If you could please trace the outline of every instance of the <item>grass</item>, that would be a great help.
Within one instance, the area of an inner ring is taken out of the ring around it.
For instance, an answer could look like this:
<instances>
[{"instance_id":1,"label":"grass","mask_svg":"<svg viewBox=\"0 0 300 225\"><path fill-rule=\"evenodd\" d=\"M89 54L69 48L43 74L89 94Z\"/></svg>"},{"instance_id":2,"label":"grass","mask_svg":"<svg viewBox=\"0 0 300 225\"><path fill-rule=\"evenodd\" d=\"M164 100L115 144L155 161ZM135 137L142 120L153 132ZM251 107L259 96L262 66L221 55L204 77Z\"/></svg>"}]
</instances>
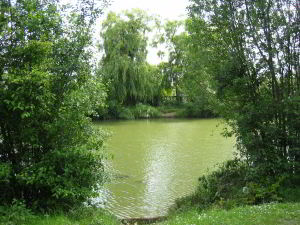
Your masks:
<instances>
[{"instance_id":1,"label":"grass","mask_svg":"<svg viewBox=\"0 0 300 225\"><path fill-rule=\"evenodd\" d=\"M156 225L242 225L295 225L300 224L300 203L271 203L269 204L260 205L254 206L246 206L242 207L234 208L230 210L218 209L214 209L201 212L198 211L194 208L170 217L170 219L164 222L158 223Z\"/></svg>"},{"instance_id":2,"label":"grass","mask_svg":"<svg viewBox=\"0 0 300 225\"><path fill-rule=\"evenodd\" d=\"M115 217L101 209L90 208L92 209L83 209L75 210L67 214L62 214L64 213L53 215L39 215L25 216L16 215L10 218L2 218L2 222L0 219L0 225L120 225L120 221Z\"/></svg>"},{"instance_id":3,"label":"grass","mask_svg":"<svg viewBox=\"0 0 300 225\"><path fill-rule=\"evenodd\" d=\"M255 206L247 206L234 208L230 210L218 209L205 210L201 212L195 208L171 215L167 221L154 224L157 225L242 225L296 225L300 224L300 203L271 203ZM25 218L13 221L0 222L1 225L120 225L120 221L116 218L103 210L94 208L92 209L86 209L76 210L66 215L62 214L54 215L44 215Z\"/></svg>"},{"instance_id":4,"label":"grass","mask_svg":"<svg viewBox=\"0 0 300 225\"><path fill-rule=\"evenodd\" d=\"M182 105L161 105L163 106L159 106L155 108L161 113L161 117L164 117L164 115L169 114L173 114L172 118L173 117L182 117L180 116L184 110L184 106Z\"/></svg>"}]
</instances>

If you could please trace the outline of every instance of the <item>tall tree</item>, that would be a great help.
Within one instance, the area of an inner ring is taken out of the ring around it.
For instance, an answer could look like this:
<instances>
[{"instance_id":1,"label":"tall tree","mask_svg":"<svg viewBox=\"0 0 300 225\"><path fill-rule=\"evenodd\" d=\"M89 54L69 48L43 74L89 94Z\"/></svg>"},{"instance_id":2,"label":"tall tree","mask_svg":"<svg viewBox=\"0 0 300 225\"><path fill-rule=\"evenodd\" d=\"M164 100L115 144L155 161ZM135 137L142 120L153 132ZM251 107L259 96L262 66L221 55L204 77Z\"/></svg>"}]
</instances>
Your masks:
<instances>
[{"instance_id":1,"label":"tall tree","mask_svg":"<svg viewBox=\"0 0 300 225\"><path fill-rule=\"evenodd\" d=\"M160 38L161 43L165 44L166 48L168 54L164 54L168 56L167 62L163 62L161 65L164 78L163 82L164 88L174 88L176 97L178 102L182 102L182 92L180 86L182 78L184 75L184 70L185 68L184 63L186 51L187 50L185 45L186 41L187 34L182 30L184 29L183 25L183 21L167 21L164 25L164 30Z\"/></svg>"},{"instance_id":2,"label":"tall tree","mask_svg":"<svg viewBox=\"0 0 300 225\"><path fill-rule=\"evenodd\" d=\"M102 48L104 49L104 55L99 66L99 73L107 87L109 100L117 100L120 104L130 105L150 100L152 97L148 91L151 85L147 70L147 61L146 63L148 40L146 34L150 31L150 27L148 23L150 19L146 14L146 13L140 10L134 10L130 12L128 11L121 15L117 15L112 12L108 14L107 19L103 22L101 36L103 40Z\"/></svg>"},{"instance_id":3,"label":"tall tree","mask_svg":"<svg viewBox=\"0 0 300 225\"><path fill-rule=\"evenodd\" d=\"M246 158L249 163L258 167L262 173L269 175L285 172L295 172L295 168L299 168L300 127L299 112L299 76L300 72L299 49L300 40L299 35L299 3L285 0L270 0L266 1L258 0L253 1L213 0L205 1L191 0L190 13L195 33L203 37L201 44L201 50L207 57L204 61L209 71L215 78L217 82L217 93L223 104L223 115L232 126L234 132L237 136L237 141L241 155ZM207 38L202 35L199 23L206 32Z\"/></svg>"},{"instance_id":4,"label":"tall tree","mask_svg":"<svg viewBox=\"0 0 300 225\"><path fill-rule=\"evenodd\" d=\"M1 204L10 203L14 199L23 199L29 206L38 208L67 207L82 203L88 198L95 195L98 185L102 181L103 169L101 150L103 141L101 134L92 127L87 116L93 112L91 105L97 101L92 93L103 91L93 84L89 62L90 53L85 49L91 42L91 29L97 15L101 9L96 7L92 1L78 1L78 8L68 9L71 13L68 18L62 16L63 12L57 1L29 0L15 1L5 0L0 2L0 48L0 162L0 194Z\"/></svg>"}]
</instances>

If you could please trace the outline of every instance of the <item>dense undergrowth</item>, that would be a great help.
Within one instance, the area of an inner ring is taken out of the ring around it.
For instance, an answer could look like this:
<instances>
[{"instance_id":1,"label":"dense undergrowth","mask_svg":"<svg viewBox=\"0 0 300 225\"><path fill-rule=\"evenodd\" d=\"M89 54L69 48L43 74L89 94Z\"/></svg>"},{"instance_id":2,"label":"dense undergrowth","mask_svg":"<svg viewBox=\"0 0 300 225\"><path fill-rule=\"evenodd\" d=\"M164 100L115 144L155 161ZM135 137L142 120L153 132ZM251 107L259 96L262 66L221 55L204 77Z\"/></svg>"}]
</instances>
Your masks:
<instances>
[{"instance_id":1,"label":"dense undergrowth","mask_svg":"<svg viewBox=\"0 0 300 225\"><path fill-rule=\"evenodd\" d=\"M114 216L107 212L102 209L94 207L80 207L71 209L67 212L59 211L55 211L52 213L41 213L37 214L28 209L23 202L19 201L15 201L10 207L0 206L0 225L101 225L119 225L120 221Z\"/></svg>"},{"instance_id":2,"label":"dense undergrowth","mask_svg":"<svg viewBox=\"0 0 300 225\"><path fill-rule=\"evenodd\" d=\"M142 103L132 106L123 106L115 101L111 101L110 103L103 107L99 108L98 108L96 116L95 114L95 119L102 120L118 119L127 120L139 119L150 118L156 118L160 117L161 114L159 110L154 107L149 105L141 104Z\"/></svg>"},{"instance_id":3,"label":"dense undergrowth","mask_svg":"<svg viewBox=\"0 0 300 225\"><path fill-rule=\"evenodd\" d=\"M292 175L281 174L277 176L262 177L255 167L250 166L241 160L236 159L234 160L230 160L221 165L214 171L206 175L200 176L198 186L195 192L191 195L180 199L176 201L176 211L183 211L189 208L196 208L200 210L210 209L216 207L225 209L229 209L240 206L247 205L255 205L273 202L300 202L300 176L296 174Z\"/></svg>"},{"instance_id":4,"label":"dense undergrowth","mask_svg":"<svg viewBox=\"0 0 300 225\"><path fill-rule=\"evenodd\" d=\"M187 118L213 118L219 115L211 110L200 107L196 104L188 103L172 104L168 104L157 106L153 106L145 104L140 103L136 105L132 106L123 106L115 102L111 102L104 107L98 108L97 112L94 118L98 120L108 120L112 119L129 120L140 119L159 118L164 117ZM172 116L165 115L170 114L171 112Z\"/></svg>"}]
</instances>

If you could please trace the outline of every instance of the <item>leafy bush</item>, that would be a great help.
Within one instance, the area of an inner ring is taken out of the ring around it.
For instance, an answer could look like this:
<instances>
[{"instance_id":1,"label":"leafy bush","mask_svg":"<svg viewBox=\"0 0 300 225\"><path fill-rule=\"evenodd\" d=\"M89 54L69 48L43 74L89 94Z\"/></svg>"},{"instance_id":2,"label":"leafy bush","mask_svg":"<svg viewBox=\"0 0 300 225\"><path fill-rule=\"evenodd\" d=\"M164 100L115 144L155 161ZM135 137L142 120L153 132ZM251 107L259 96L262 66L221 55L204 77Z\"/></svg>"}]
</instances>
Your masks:
<instances>
[{"instance_id":1,"label":"leafy bush","mask_svg":"<svg viewBox=\"0 0 300 225\"><path fill-rule=\"evenodd\" d=\"M93 10L82 14L81 8L76 10L64 24L56 1L50 0L45 2L28 0L8 4L6 0L1 2L1 14L6 15L1 26L1 40L0 81L1 85L0 94L0 204L19 208L23 205L15 203L14 198L33 209L42 210L48 210L54 208L69 208L75 205L80 205L89 198L97 194L97 189L103 179L103 143L105 134L101 131L94 128L88 116L94 114L94 106L98 107L103 102L104 94L103 86L98 83L92 75L90 60L90 53L87 47L91 40L91 32L90 28L99 9L90 1L82 1L80 7ZM92 18L86 19L90 14Z\"/></svg>"},{"instance_id":2,"label":"leafy bush","mask_svg":"<svg viewBox=\"0 0 300 225\"><path fill-rule=\"evenodd\" d=\"M118 118L122 119L129 120L135 119L135 117L131 110L128 108L122 108L122 109L119 115L118 114Z\"/></svg>"},{"instance_id":3,"label":"leafy bush","mask_svg":"<svg viewBox=\"0 0 300 225\"><path fill-rule=\"evenodd\" d=\"M99 185L101 185L104 179L104 170L102 162L102 155L96 149L92 150L87 150L87 146L83 146L78 148L69 148L53 151L45 155L42 160L34 165L23 170L21 174L19 174L18 179L23 188L27 198L31 198L33 202L30 202L33 208L42 209L60 209L65 210L77 205L81 205L86 199L97 196L97 190Z\"/></svg>"},{"instance_id":4,"label":"leafy bush","mask_svg":"<svg viewBox=\"0 0 300 225\"><path fill-rule=\"evenodd\" d=\"M135 118L155 118L160 116L160 112L155 108L151 106L147 105L146 105L139 103L132 109L134 114Z\"/></svg>"},{"instance_id":5,"label":"leafy bush","mask_svg":"<svg viewBox=\"0 0 300 225\"><path fill-rule=\"evenodd\" d=\"M118 119L120 114L122 110L122 105L116 101L112 101L114 100L108 102L108 107L107 118L112 119Z\"/></svg>"},{"instance_id":6,"label":"leafy bush","mask_svg":"<svg viewBox=\"0 0 300 225\"><path fill-rule=\"evenodd\" d=\"M202 209L208 208L214 205L221 205L223 206L228 205L232 206L238 204L238 200L244 195L242 190L245 184L245 179L247 169L246 165L238 160L230 160L223 164L215 171L207 175L204 175L199 178L199 183L196 190L194 194L191 195L178 200L176 203L177 207L184 209L187 207L196 206Z\"/></svg>"},{"instance_id":7,"label":"leafy bush","mask_svg":"<svg viewBox=\"0 0 300 225\"><path fill-rule=\"evenodd\" d=\"M101 107L97 109L98 117L100 119L123 119L127 120L138 119L152 118L156 118L160 116L160 111L158 110L154 107L140 103L134 106L128 107L123 106L119 103L116 101L108 101L107 106L105 107Z\"/></svg>"},{"instance_id":8,"label":"leafy bush","mask_svg":"<svg viewBox=\"0 0 300 225\"><path fill-rule=\"evenodd\" d=\"M284 183L291 178L283 175L279 175L273 178L259 177L259 173L255 172L254 168L249 166L243 161L236 159L234 160L230 160L219 166L217 170L207 175L205 175L199 178L199 183L197 189L193 195L182 198L176 201L176 207L180 210L195 206L201 209L209 208L214 206L228 209L239 205L256 204L278 201L283 201L285 197L285 191L289 190L295 193L296 188L290 189L293 186Z\"/></svg>"},{"instance_id":9,"label":"leafy bush","mask_svg":"<svg viewBox=\"0 0 300 225\"><path fill-rule=\"evenodd\" d=\"M198 118L211 118L216 117L216 113L210 109L209 108L197 103L188 103L184 104L184 110L182 111L181 112L179 116L183 117Z\"/></svg>"},{"instance_id":10,"label":"leafy bush","mask_svg":"<svg viewBox=\"0 0 300 225\"><path fill-rule=\"evenodd\" d=\"M91 110L90 103L87 93L83 92L87 88L83 88L72 92L66 97L59 114L53 115L50 121L44 121L40 120L36 127L30 127L30 123L36 123L35 118L30 118L20 119L20 124L15 126L13 130L20 136L16 136L15 141L22 141L23 143L14 154L16 160L12 160L12 153L8 147L3 145L7 142L0 144L0 148L4 148L7 155L1 155L1 159L9 163L1 163L1 188L0 198L2 203L10 204L13 198L20 199L24 199L26 204L31 207L38 210L56 208L60 208L65 209L77 204L81 204L87 199L96 195L98 186L102 183L104 171L102 162L103 156L102 146L106 135L104 132L93 127L90 121L86 116L90 114Z\"/></svg>"},{"instance_id":11,"label":"leafy bush","mask_svg":"<svg viewBox=\"0 0 300 225\"><path fill-rule=\"evenodd\" d=\"M26 224L27 221L32 219L35 217L30 209L27 209L24 202L23 201L13 200L11 206L0 206L0 224L11 225L19 225Z\"/></svg>"},{"instance_id":12,"label":"leafy bush","mask_svg":"<svg viewBox=\"0 0 300 225\"><path fill-rule=\"evenodd\" d=\"M3 193L0 196L0 198L1 202L2 202L9 197L7 190L9 190L10 186L10 182L9 182L11 178L12 169L11 164L7 163L1 163L0 161L0 193Z\"/></svg>"}]
</instances>

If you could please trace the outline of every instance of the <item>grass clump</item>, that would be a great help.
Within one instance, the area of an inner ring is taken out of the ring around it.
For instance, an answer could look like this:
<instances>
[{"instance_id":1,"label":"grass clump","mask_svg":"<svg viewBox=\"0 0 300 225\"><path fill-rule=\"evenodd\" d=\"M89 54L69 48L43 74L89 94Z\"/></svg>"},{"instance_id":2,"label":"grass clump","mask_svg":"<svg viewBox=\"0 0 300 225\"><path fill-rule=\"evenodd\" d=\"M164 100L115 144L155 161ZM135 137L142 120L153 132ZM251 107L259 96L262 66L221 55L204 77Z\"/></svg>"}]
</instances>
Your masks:
<instances>
[{"instance_id":1,"label":"grass clump","mask_svg":"<svg viewBox=\"0 0 300 225\"><path fill-rule=\"evenodd\" d=\"M24 201L22 201L14 199L11 205L10 206L2 205L0 207L0 225L18 225L27 224L27 222L36 218L33 213L30 209L26 208Z\"/></svg>"},{"instance_id":2,"label":"grass clump","mask_svg":"<svg viewBox=\"0 0 300 225\"><path fill-rule=\"evenodd\" d=\"M215 112L211 109L207 107L202 104L194 103L191 102L183 104L183 110L181 110L178 114L179 117L190 118L216 118L217 116L216 112Z\"/></svg>"},{"instance_id":3,"label":"grass clump","mask_svg":"<svg viewBox=\"0 0 300 225\"><path fill-rule=\"evenodd\" d=\"M118 115L117 114L117 119L130 120L137 119L141 119L156 118L160 117L160 112L156 108L149 105L141 104L141 103L131 107L122 107Z\"/></svg>"},{"instance_id":4,"label":"grass clump","mask_svg":"<svg viewBox=\"0 0 300 225\"><path fill-rule=\"evenodd\" d=\"M15 201L13 205L5 207L6 206L0 206L0 225L120 225L120 221L115 217L106 211L102 209L94 207L80 207L71 209L69 212L59 212L39 214L35 214L30 210L25 207L24 203L19 201Z\"/></svg>"},{"instance_id":5,"label":"grass clump","mask_svg":"<svg viewBox=\"0 0 300 225\"><path fill-rule=\"evenodd\" d=\"M160 112L154 107L147 105L141 104L137 104L136 106L131 109L133 113L135 118L137 119L150 118L158 118L160 116Z\"/></svg>"},{"instance_id":6,"label":"grass clump","mask_svg":"<svg viewBox=\"0 0 300 225\"><path fill-rule=\"evenodd\" d=\"M158 109L152 106L145 104L140 103L133 106L123 106L120 104L114 101L110 101L108 105L108 106L100 108L97 110L97 114L94 119L106 120L111 119L131 120L138 119L156 118L160 117L161 113Z\"/></svg>"},{"instance_id":7,"label":"grass clump","mask_svg":"<svg viewBox=\"0 0 300 225\"><path fill-rule=\"evenodd\" d=\"M196 208L191 209L173 216L167 221L157 224L162 225L197 225L195 224L204 225L242 225L252 225L256 224L261 225L293 225L300 224L300 203L271 203L267 204L251 206L243 206L234 208L230 210L220 209L215 209L203 211L200 211Z\"/></svg>"}]
</instances>

